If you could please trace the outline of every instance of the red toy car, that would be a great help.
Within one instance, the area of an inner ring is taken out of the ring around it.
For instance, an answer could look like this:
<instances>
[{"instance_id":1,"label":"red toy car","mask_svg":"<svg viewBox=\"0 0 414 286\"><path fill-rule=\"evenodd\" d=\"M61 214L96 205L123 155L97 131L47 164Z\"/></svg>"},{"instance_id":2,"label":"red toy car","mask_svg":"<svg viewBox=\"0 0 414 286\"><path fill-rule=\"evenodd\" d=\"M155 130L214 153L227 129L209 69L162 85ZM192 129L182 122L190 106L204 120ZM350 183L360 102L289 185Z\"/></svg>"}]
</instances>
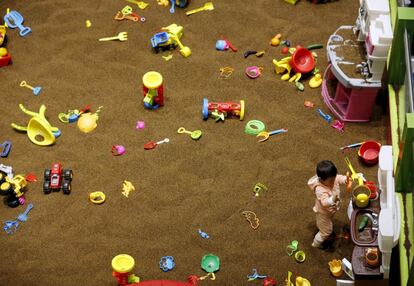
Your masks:
<instances>
[{"instance_id":1,"label":"red toy car","mask_svg":"<svg viewBox=\"0 0 414 286\"><path fill-rule=\"evenodd\" d=\"M47 168L44 172L44 179L43 190L46 195L52 192L50 191L58 191L62 190L64 194L70 194L71 190L71 184L73 176L72 170L68 169L62 169L60 163L54 163L51 170Z\"/></svg>"}]
</instances>

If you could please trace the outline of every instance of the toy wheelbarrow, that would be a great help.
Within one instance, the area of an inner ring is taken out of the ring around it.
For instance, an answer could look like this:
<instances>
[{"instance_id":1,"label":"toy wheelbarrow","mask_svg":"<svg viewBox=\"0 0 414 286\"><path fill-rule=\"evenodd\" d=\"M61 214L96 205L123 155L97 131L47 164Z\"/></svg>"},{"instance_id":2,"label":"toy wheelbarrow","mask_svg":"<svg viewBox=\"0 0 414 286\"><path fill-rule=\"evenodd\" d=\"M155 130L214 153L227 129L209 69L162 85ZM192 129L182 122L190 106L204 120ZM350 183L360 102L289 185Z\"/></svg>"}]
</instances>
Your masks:
<instances>
[{"instance_id":1,"label":"toy wheelbarrow","mask_svg":"<svg viewBox=\"0 0 414 286\"><path fill-rule=\"evenodd\" d=\"M265 131L260 132L256 137L259 138L261 137L262 138L257 141L259 142L263 142L269 139L269 137L276 134L285 133L289 130L285 128L281 128L283 129L274 130L269 132Z\"/></svg>"}]
</instances>

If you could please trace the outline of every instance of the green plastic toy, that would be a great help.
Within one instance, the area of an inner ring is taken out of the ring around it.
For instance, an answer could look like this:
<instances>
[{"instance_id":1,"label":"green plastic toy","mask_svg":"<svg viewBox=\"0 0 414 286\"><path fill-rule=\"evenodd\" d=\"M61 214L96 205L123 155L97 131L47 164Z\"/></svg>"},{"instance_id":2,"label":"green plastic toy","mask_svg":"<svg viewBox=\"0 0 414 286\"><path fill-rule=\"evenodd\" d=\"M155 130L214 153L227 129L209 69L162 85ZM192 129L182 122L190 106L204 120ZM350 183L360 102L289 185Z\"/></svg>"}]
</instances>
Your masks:
<instances>
[{"instance_id":1,"label":"green plastic toy","mask_svg":"<svg viewBox=\"0 0 414 286\"><path fill-rule=\"evenodd\" d=\"M361 232L362 232L367 225L368 223L368 218L367 216L363 216L360 221L358 225L358 231Z\"/></svg>"},{"instance_id":2,"label":"green plastic toy","mask_svg":"<svg viewBox=\"0 0 414 286\"><path fill-rule=\"evenodd\" d=\"M203 270L209 273L212 273L219 270L220 266L220 261L218 256L211 254L206 254L208 255L204 255L201 261L201 266Z\"/></svg>"},{"instance_id":3,"label":"green plastic toy","mask_svg":"<svg viewBox=\"0 0 414 286\"><path fill-rule=\"evenodd\" d=\"M207 254L202 257L201 264L201 268L208 273L206 276L200 277L200 280L202 280L210 276L210 275L213 276L209 279L214 280L215 280L215 276L214 272L219 270L220 266L220 262L219 257L213 254Z\"/></svg>"}]
</instances>

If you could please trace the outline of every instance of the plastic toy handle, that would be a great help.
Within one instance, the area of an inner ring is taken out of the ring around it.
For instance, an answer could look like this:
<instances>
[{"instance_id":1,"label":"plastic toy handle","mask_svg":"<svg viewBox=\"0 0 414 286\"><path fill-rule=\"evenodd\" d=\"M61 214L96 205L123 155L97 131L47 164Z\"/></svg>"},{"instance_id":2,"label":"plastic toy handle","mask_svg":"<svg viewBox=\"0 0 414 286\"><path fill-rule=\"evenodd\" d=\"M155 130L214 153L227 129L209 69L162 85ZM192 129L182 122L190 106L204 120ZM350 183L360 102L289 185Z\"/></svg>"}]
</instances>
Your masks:
<instances>
[{"instance_id":1,"label":"plastic toy handle","mask_svg":"<svg viewBox=\"0 0 414 286\"><path fill-rule=\"evenodd\" d=\"M355 176L356 174L355 170L354 170L352 165L349 159L347 158L349 157L345 157L344 159L346 163L352 174L353 175Z\"/></svg>"},{"instance_id":2,"label":"plastic toy handle","mask_svg":"<svg viewBox=\"0 0 414 286\"><path fill-rule=\"evenodd\" d=\"M36 117L40 114L27 110L23 105L24 104L19 104L19 108L23 111L22 112L32 117ZM39 113L42 109L42 108L41 106ZM43 114L44 116L44 111Z\"/></svg>"},{"instance_id":3,"label":"plastic toy handle","mask_svg":"<svg viewBox=\"0 0 414 286\"><path fill-rule=\"evenodd\" d=\"M27 215L33 207L33 205L31 202L27 207L25 211L24 212L25 215Z\"/></svg>"},{"instance_id":4,"label":"plastic toy handle","mask_svg":"<svg viewBox=\"0 0 414 286\"><path fill-rule=\"evenodd\" d=\"M288 131L288 129L284 128L276 130L269 132L270 137L272 135L273 135L281 133L284 133Z\"/></svg>"},{"instance_id":5,"label":"plastic toy handle","mask_svg":"<svg viewBox=\"0 0 414 286\"><path fill-rule=\"evenodd\" d=\"M106 41L117 40L118 38L118 36L116 36L112 37L100 38L99 41Z\"/></svg>"},{"instance_id":6,"label":"plastic toy handle","mask_svg":"<svg viewBox=\"0 0 414 286\"><path fill-rule=\"evenodd\" d=\"M19 35L23 37L28 35L28 34L32 32L31 28L29 27L25 27L21 25L19 27L20 30Z\"/></svg>"},{"instance_id":7,"label":"plastic toy handle","mask_svg":"<svg viewBox=\"0 0 414 286\"><path fill-rule=\"evenodd\" d=\"M232 45L231 42L223 38L224 40L232 51L235 52L237 52L237 48Z\"/></svg>"},{"instance_id":8,"label":"plastic toy handle","mask_svg":"<svg viewBox=\"0 0 414 286\"><path fill-rule=\"evenodd\" d=\"M11 123L12 128L17 130L20 131L27 132L27 127L25 127L18 125L14 123Z\"/></svg>"}]
</instances>

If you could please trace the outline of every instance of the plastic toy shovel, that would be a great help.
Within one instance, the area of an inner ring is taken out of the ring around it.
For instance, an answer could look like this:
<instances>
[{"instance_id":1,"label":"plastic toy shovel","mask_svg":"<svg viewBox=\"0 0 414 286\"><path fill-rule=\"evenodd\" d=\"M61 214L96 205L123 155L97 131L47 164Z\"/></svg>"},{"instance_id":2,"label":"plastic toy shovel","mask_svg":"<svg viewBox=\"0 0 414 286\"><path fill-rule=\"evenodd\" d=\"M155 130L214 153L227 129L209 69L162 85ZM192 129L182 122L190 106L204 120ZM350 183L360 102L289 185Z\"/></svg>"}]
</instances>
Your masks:
<instances>
[{"instance_id":1,"label":"plastic toy shovel","mask_svg":"<svg viewBox=\"0 0 414 286\"><path fill-rule=\"evenodd\" d=\"M42 87L38 86L34 87L28 84L27 83L26 81L22 81L20 84L20 87L25 87L31 89L34 95L39 95L42 89Z\"/></svg>"},{"instance_id":2,"label":"plastic toy shovel","mask_svg":"<svg viewBox=\"0 0 414 286\"><path fill-rule=\"evenodd\" d=\"M11 11L5 15L4 18L5 23L7 24L9 28L16 28L16 27L20 29L19 35L23 37L31 33L31 28L23 26L23 24L22 24L24 20L23 16L20 13L16 11Z\"/></svg>"},{"instance_id":3,"label":"plastic toy shovel","mask_svg":"<svg viewBox=\"0 0 414 286\"><path fill-rule=\"evenodd\" d=\"M158 145L163 143L167 143L169 142L169 138L164 138L166 139L157 142L151 141L145 144L144 147L145 150L149 150L153 149Z\"/></svg>"},{"instance_id":4,"label":"plastic toy shovel","mask_svg":"<svg viewBox=\"0 0 414 286\"><path fill-rule=\"evenodd\" d=\"M175 13L175 0L171 0L171 4L170 13L173 14Z\"/></svg>"},{"instance_id":5,"label":"plastic toy shovel","mask_svg":"<svg viewBox=\"0 0 414 286\"><path fill-rule=\"evenodd\" d=\"M26 222L28 218L27 214L28 214L31 209L33 208L33 204L31 202L27 207L24 213L20 213L17 218L17 220L21 221L22 222Z\"/></svg>"},{"instance_id":6,"label":"plastic toy shovel","mask_svg":"<svg viewBox=\"0 0 414 286\"><path fill-rule=\"evenodd\" d=\"M193 140L197 140L201 137L202 133L200 130L191 131L187 131L185 128L181 127L177 130L177 133L181 134L186 133L186 134L190 134L190 135Z\"/></svg>"},{"instance_id":7,"label":"plastic toy shovel","mask_svg":"<svg viewBox=\"0 0 414 286\"><path fill-rule=\"evenodd\" d=\"M191 10L187 12L186 13L187 16L194 14L198 12L205 11L209 11L214 10L214 6L212 2L208 2L206 3L205 3L203 7L197 9Z\"/></svg>"},{"instance_id":8,"label":"plastic toy shovel","mask_svg":"<svg viewBox=\"0 0 414 286\"><path fill-rule=\"evenodd\" d=\"M259 133L256 137L258 138L258 142L263 142L269 139L270 136L282 133L285 133L289 130L285 128L281 128L283 129L274 130L269 132L265 131Z\"/></svg>"}]
</instances>

